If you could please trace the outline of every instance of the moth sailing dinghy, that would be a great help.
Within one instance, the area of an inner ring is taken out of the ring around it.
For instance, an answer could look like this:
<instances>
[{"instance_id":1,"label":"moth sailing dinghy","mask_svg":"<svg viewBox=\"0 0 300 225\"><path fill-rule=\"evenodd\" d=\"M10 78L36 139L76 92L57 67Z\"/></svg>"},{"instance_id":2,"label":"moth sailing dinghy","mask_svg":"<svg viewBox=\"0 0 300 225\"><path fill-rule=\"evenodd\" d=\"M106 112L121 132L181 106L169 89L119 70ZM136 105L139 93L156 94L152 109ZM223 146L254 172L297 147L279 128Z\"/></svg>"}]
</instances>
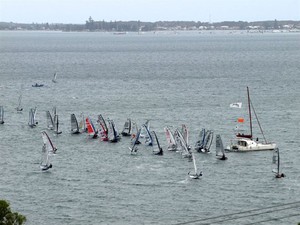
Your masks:
<instances>
[{"instance_id":1,"label":"moth sailing dinghy","mask_svg":"<svg viewBox=\"0 0 300 225\"><path fill-rule=\"evenodd\" d=\"M188 158L191 159L192 157L191 151L189 150L191 150L184 139L184 138L181 132L177 129L176 129L174 134L177 148L177 150L181 152L181 153L184 158Z\"/></svg>"},{"instance_id":2,"label":"moth sailing dinghy","mask_svg":"<svg viewBox=\"0 0 300 225\"><path fill-rule=\"evenodd\" d=\"M18 99L18 105L16 109L18 113L19 112L23 111L22 104L21 105L22 99L22 95L21 93Z\"/></svg>"},{"instance_id":3,"label":"moth sailing dinghy","mask_svg":"<svg viewBox=\"0 0 300 225\"><path fill-rule=\"evenodd\" d=\"M47 128L49 129L52 130L54 129L54 124L52 116L50 112L51 111L46 111Z\"/></svg>"},{"instance_id":4,"label":"moth sailing dinghy","mask_svg":"<svg viewBox=\"0 0 300 225\"><path fill-rule=\"evenodd\" d=\"M277 168L273 169L273 173L275 173L275 178L281 178L286 176L284 174L280 172L280 159L279 148L275 148L274 152L273 153L273 163L274 165L275 163L276 167Z\"/></svg>"},{"instance_id":5,"label":"moth sailing dinghy","mask_svg":"<svg viewBox=\"0 0 300 225\"><path fill-rule=\"evenodd\" d=\"M152 146L153 142L153 140L150 132L149 127L147 124L143 124L141 128L141 133L143 130L144 134L143 136L145 139L145 144Z\"/></svg>"},{"instance_id":6,"label":"moth sailing dinghy","mask_svg":"<svg viewBox=\"0 0 300 225\"><path fill-rule=\"evenodd\" d=\"M160 145L159 142L159 141L155 132L156 131L151 131L151 135L153 140L152 148L153 146L153 153L156 155L163 155L163 150Z\"/></svg>"},{"instance_id":7,"label":"moth sailing dinghy","mask_svg":"<svg viewBox=\"0 0 300 225\"><path fill-rule=\"evenodd\" d=\"M42 133L43 144L42 151L42 157L40 165L40 169L41 167L42 171L46 171L51 168L52 168L52 164L50 162L50 157L54 154L56 154L57 149L53 144L47 133L44 130Z\"/></svg>"},{"instance_id":8,"label":"moth sailing dinghy","mask_svg":"<svg viewBox=\"0 0 300 225\"><path fill-rule=\"evenodd\" d=\"M130 151L131 149L131 154L136 154L138 149L137 146L137 144L141 143L139 141L141 130L140 128L137 132L135 137L133 141L132 142L132 147L128 147L129 149Z\"/></svg>"},{"instance_id":9,"label":"moth sailing dinghy","mask_svg":"<svg viewBox=\"0 0 300 225\"><path fill-rule=\"evenodd\" d=\"M97 130L95 128L93 123L89 117L87 117L86 120L86 125L88 133L91 138L96 138L98 137Z\"/></svg>"},{"instance_id":10,"label":"moth sailing dinghy","mask_svg":"<svg viewBox=\"0 0 300 225\"><path fill-rule=\"evenodd\" d=\"M29 112L29 120L28 125L32 128L37 127L35 126L39 123L34 119L36 118L36 114L37 110L35 107L35 109L31 108Z\"/></svg>"},{"instance_id":11,"label":"moth sailing dinghy","mask_svg":"<svg viewBox=\"0 0 300 225\"><path fill-rule=\"evenodd\" d=\"M200 133L199 138L195 145L195 150L196 150L201 153L208 153L210 152L210 148L212 144L213 140L213 131L211 130L206 130L203 128Z\"/></svg>"},{"instance_id":12,"label":"moth sailing dinghy","mask_svg":"<svg viewBox=\"0 0 300 225\"><path fill-rule=\"evenodd\" d=\"M116 128L113 120L108 119L109 127L109 129L108 138L110 142L117 142L121 139L120 138L119 134Z\"/></svg>"},{"instance_id":13,"label":"moth sailing dinghy","mask_svg":"<svg viewBox=\"0 0 300 225\"><path fill-rule=\"evenodd\" d=\"M136 123L134 122L132 126L133 130L132 128L131 141L131 143L140 144L139 138L140 136L140 129L138 129L138 127Z\"/></svg>"},{"instance_id":14,"label":"moth sailing dinghy","mask_svg":"<svg viewBox=\"0 0 300 225\"><path fill-rule=\"evenodd\" d=\"M102 141L107 141L109 140L108 135L108 128L106 123L102 115L100 115L102 114L98 115L98 121L97 121L99 125L99 129L100 137Z\"/></svg>"},{"instance_id":15,"label":"moth sailing dinghy","mask_svg":"<svg viewBox=\"0 0 300 225\"><path fill-rule=\"evenodd\" d=\"M219 153L223 154L222 155L221 157L218 157L218 159L223 160L227 160L227 157L225 156L225 152L222 140L220 135L218 133L216 136L216 156L220 156Z\"/></svg>"},{"instance_id":16,"label":"moth sailing dinghy","mask_svg":"<svg viewBox=\"0 0 300 225\"><path fill-rule=\"evenodd\" d=\"M74 134L79 134L80 132L80 131L77 119L75 115L76 114L71 114L71 133Z\"/></svg>"},{"instance_id":17,"label":"moth sailing dinghy","mask_svg":"<svg viewBox=\"0 0 300 225\"><path fill-rule=\"evenodd\" d=\"M191 153L194 167L194 173L189 172L188 175L189 173L190 178L195 179L199 179L200 177L201 175L202 177L202 170L199 174L197 169L195 157L193 153Z\"/></svg>"},{"instance_id":18,"label":"moth sailing dinghy","mask_svg":"<svg viewBox=\"0 0 300 225\"><path fill-rule=\"evenodd\" d=\"M251 99L250 98L249 89L247 86L248 113L249 119L249 125L250 133L248 134L240 133L240 132L236 134L236 139L232 140L231 141L230 145L228 146L226 150L230 151L239 152L256 151L269 150L273 150L276 148L276 144L274 143L267 142L261 126L253 106ZM258 138L254 139L253 135L252 112L252 110L254 114L260 130L264 140L263 142L259 141ZM240 122L244 122L243 118Z\"/></svg>"},{"instance_id":19,"label":"moth sailing dinghy","mask_svg":"<svg viewBox=\"0 0 300 225\"><path fill-rule=\"evenodd\" d=\"M82 112L80 116L81 118L79 125L79 129L81 133L82 132L83 134L83 132L87 132L86 124L84 115L83 114Z\"/></svg>"},{"instance_id":20,"label":"moth sailing dinghy","mask_svg":"<svg viewBox=\"0 0 300 225\"><path fill-rule=\"evenodd\" d=\"M59 130L59 121L57 113L54 117L54 133L58 135L59 134L63 133L61 132L63 131Z\"/></svg>"},{"instance_id":21,"label":"moth sailing dinghy","mask_svg":"<svg viewBox=\"0 0 300 225\"><path fill-rule=\"evenodd\" d=\"M170 151L176 151L177 148L175 138L172 131L170 127L165 127L164 129L168 145L168 148L166 148Z\"/></svg>"},{"instance_id":22,"label":"moth sailing dinghy","mask_svg":"<svg viewBox=\"0 0 300 225\"><path fill-rule=\"evenodd\" d=\"M4 124L4 110L3 106L0 106L0 124Z\"/></svg>"},{"instance_id":23,"label":"moth sailing dinghy","mask_svg":"<svg viewBox=\"0 0 300 225\"><path fill-rule=\"evenodd\" d=\"M150 131L150 120L146 120L146 122L142 125L141 129L140 138L144 138L149 135L148 134Z\"/></svg>"},{"instance_id":24,"label":"moth sailing dinghy","mask_svg":"<svg viewBox=\"0 0 300 225\"><path fill-rule=\"evenodd\" d=\"M129 136L131 135L132 125L131 120L132 119L128 118L125 123L123 129L121 133L123 136Z\"/></svg>"},{"instance_id":25,"label":"moth sailing dinghy","mask_svg":"<svg viewBox=\"0 0 300 225\"><path fill-rule=\"evenodd\" d=\"M52 82L55 83L57 82L56 78L57 80L57 72L55 72L53 76Z\"/></svg>"}]
</instances>

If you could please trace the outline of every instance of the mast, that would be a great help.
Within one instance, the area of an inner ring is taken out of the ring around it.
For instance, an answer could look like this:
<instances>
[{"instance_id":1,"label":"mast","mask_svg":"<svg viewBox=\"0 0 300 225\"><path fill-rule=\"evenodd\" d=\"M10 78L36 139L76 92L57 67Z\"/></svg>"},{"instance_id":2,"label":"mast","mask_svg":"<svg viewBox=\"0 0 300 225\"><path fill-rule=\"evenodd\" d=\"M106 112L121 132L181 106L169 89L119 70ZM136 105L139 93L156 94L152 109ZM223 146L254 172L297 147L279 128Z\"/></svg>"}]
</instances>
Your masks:
<instances>
[{"instance_id":1,"label":"mast","mask_svg":"<svg viewBox=\"0 0 300 225\"><path fill-rule=\"evenodd\" d=\"M250 124L250 138L252 138L252 122L251 107L250 100L249 89L247 85L247 89L248 103L249 116Z\"/></svg>"}]
</instances>

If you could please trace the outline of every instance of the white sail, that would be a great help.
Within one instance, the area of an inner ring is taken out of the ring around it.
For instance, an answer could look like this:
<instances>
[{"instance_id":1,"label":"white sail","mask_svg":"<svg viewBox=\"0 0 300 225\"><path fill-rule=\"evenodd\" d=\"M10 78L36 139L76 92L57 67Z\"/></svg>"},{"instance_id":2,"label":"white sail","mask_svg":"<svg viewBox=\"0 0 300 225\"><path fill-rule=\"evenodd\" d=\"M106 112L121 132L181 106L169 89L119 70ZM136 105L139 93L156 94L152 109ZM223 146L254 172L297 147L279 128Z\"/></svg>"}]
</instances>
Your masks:
<instances>
[{"instance_id":1,"label":"white sail","mask_svg":"<svg viewBox=\"0 0 300 225\"><path fill-rule=\"evenodd\" d=\"M46 116L47 124L47 128L53 130L54 128L54 124L53 119L50 112L48 111L46 111Z\"/></svg>"},{"instance_id":2,"label":"white sail","mask_svg":"<svg viewBox=\"0 0 300 225\"><path fill-rule=\"evenodd\" d=\"M189 172L189 174L190 178L195 179L199 179L200 176L202 176L202 172L198 173L196 162L195 158L194 153L191 153L193 162L194 170L194 174L193 174Z\"/></svg>"},{"instance_id":3,"label":"white sail","mask_svg":"<svg viewBox=\"0 0 300 225\"><path fill-rule=\"evenodd\" d=\"M191 154L190 149L185 140L184 139L184 138L181 132L177 129L175 131L175 137L177 149L178 150L180 151L183 157L187 158L191 158Z\"/></svg>"},{"instance_id":4,"label":"white sail","mask_svg":"<svg viewBox=\"0 0 300 225\"><path fill-rule=\"evenodd\" d=\"M132 125L131 120L129 117L125 122L123 129L121 133L123 136L129 136L131 135Z\"/></svg>"},{"instance_id":5,"label":"white sail","mask_svg":"<svg viewBox=\"0 0 300 225\"><path fill-rule=\"evenodd\" d=\"M46 132L47 131L43 131L42 134L42 136L43 142L46 147L48 154L56 154L57 149L52 142L50 138Z\"/></svg>"},{"instance_id":6,"label":"white sail","mask_svg":"<svg viewBox=\"0 0 300 225\"><path fill-rule=\"evenodd\" d=\"M55 72L53 76L52 82L54 83L58 82L56 81L57 77L57 72Z\"/></svg>"},{"instance_id":7,"label":"white sail","mask_svg":"<svg viewBox=\"0 0 300 225\"><path fill-rule=\"evenodd\" d=\"M132 147L129 147L130 151L131 149L131 154L136 154L138 150L137 145L141 143L139 141L141 130L140 128L135 135L134 139L132 139Z\"/></svg>"},{"instance_id":8,"label":"white sail","mask_svg":"<svg viewBox=\"0 0 300 225\"><path fill-rule=\"evenodd\" d=\"M221 137L219 134L216 134L216 155L219 155L220 152L222 155L225 154L224 148Z\"/></svg>"},{"instance_id":9,"label":"white sail","mask_svg":"<svg viewBox=\"0 0 300 225\"><path fill-rule=\"evenodd\" d=\"M56 148L53 144L48 135L44 130L42 133L43 144L42 151L42 155L41 159L40 168L45 171L51 168L52 168L52 164L50 162L50 156L56 153L57 149Z\"/></svg>"},{"instance_id":10,"label":"white sail","mask_svg":"<svg viewBox=\"0 0 300 225\"><path fill-rule=\"evenodd\" d=\"M23 110L22 105L21 101L22 103L22 95L21 93L18 99L18 105L16 109L19 113L20 112Z\"/></svg>"},{"instance_id":11,"label":"white sail","mask_svg":"<svg viewBox=\"0 0 300 225\"><path fill-rule=\"evenodd\" d=\"M184 124L182 124L182 132L181 132L185 141L187 144L188 146L189 142L189 135L187 126Z\"/></svg>"},{"instance_id":12,"label":"white sail","mask_svg":"<svg viewBox=\"0 0 300 225\"><path fill-rule=\"evenodd\" d=\"M31 108L29 111L29 120L28 125L32 128L36 126L35 118L34 114L35 110Z\"/></svg>"},{"instance_id":13,"label":"white sail","mask_svg":"<svg viewBox=\"0 0 300 225\"><path fill-rule=\"evenodd\" d=\"M141 129L140 138L144 138L144 137L148 136L148 132L150 132L150 120L145 120L147 121L143 124L145 125L141 127Z\"/></svg>"},{"instance_id":14,"label":"white sail","mask_svg":"<svg viewBox=\"0 0 300 225\"><path fill-rule=\"evenodd\" d=\"M195 145L195 150L199 151L197 152L202 152L202 150L204 147L205 139L206 135L206 131L203 127L202 130L200 132L199 137Z\"/></svg>"},{"instance_id":15,"label":"white sail","mask_svg":"<svg viewBox=\"0 0 300 225\"><path fill-rule=\"evenodd\" d=\"M57 113L54 117L54 133L56 134L60 134L63 132L59 130L59 121Z\"/></svg>"},{"instance_id":16,"label":"white sail","mask_svg":"<svg viewBox=\"0 0 300 225\"><path fill-rule=\"evenodd\" d=\"M80 133L79 127L76 116L74 115L76 114L71 114L71 132L72 134L76 134Z\"/></svg>"},{"instance_id":17,"label":"white sail","mask_svg":"<svg viewBox=\"0 0 300 225\"><path fill-rule=\"evenodd\" d=\"M83 113L81 113L80 117L81 119L79 124L79 128L81 132L87 132L86 123L86 121Z\"/></svg>"},{"instance_id":18,"label":"white sail","mask_svg":"<svg viewBox=\"0 0 300 225\"><path fill-rule=\"evenodd\" d=\"M165 127L164 129L168 145L168 150L171 151L176 151L176 142L174 136L170 127Z\"/></svg>"}]
</instances>

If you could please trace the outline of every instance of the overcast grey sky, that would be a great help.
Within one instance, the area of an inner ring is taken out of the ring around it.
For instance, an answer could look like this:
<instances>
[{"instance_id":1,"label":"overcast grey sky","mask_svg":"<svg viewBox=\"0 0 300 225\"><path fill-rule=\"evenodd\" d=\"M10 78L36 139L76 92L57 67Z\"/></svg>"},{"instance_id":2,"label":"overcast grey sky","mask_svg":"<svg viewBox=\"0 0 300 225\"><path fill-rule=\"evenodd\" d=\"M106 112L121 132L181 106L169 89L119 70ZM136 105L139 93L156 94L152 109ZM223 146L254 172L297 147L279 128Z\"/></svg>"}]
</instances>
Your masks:
<instances>
[{"instance_id":1,"label":"overcast grey sky","mask_svg":"<svg viewBox=\"0 0 300 225\"><path fill-rule=\"evenodd\" d=\"M175 21L179 20L188 21L214 22L225 21L243 21L278 20L300 20L300 0L0 0L0 21L9 22L17 22L30 23L34 22L43 23L47 22L52 23L76 23L83 24L90 16L95 20L116 21L120 20L125 21L133 20L148 21L152 22L157 21Z\"/></svg>"}]
</instances>

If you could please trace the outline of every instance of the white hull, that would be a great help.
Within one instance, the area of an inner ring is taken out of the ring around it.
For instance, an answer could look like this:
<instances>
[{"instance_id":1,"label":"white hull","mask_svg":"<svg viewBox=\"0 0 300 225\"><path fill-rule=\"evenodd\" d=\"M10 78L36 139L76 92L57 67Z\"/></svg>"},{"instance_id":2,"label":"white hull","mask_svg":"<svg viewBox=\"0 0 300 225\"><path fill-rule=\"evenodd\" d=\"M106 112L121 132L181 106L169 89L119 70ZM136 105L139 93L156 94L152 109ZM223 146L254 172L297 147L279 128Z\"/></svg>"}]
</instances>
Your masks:
<instances>
[{"instance_id":1,"label":"white hull","mask_svg":"<svg viewBox=\"0 0 300 225\"><path fill-rule=\"evenodd\" d=\"M227 151L240 152L259 151L273 150L276 148L276 144L274 143L261 143L250 139L244 138L240 138L231 143L226 149Z\"/></svg>"}]
</instances>

